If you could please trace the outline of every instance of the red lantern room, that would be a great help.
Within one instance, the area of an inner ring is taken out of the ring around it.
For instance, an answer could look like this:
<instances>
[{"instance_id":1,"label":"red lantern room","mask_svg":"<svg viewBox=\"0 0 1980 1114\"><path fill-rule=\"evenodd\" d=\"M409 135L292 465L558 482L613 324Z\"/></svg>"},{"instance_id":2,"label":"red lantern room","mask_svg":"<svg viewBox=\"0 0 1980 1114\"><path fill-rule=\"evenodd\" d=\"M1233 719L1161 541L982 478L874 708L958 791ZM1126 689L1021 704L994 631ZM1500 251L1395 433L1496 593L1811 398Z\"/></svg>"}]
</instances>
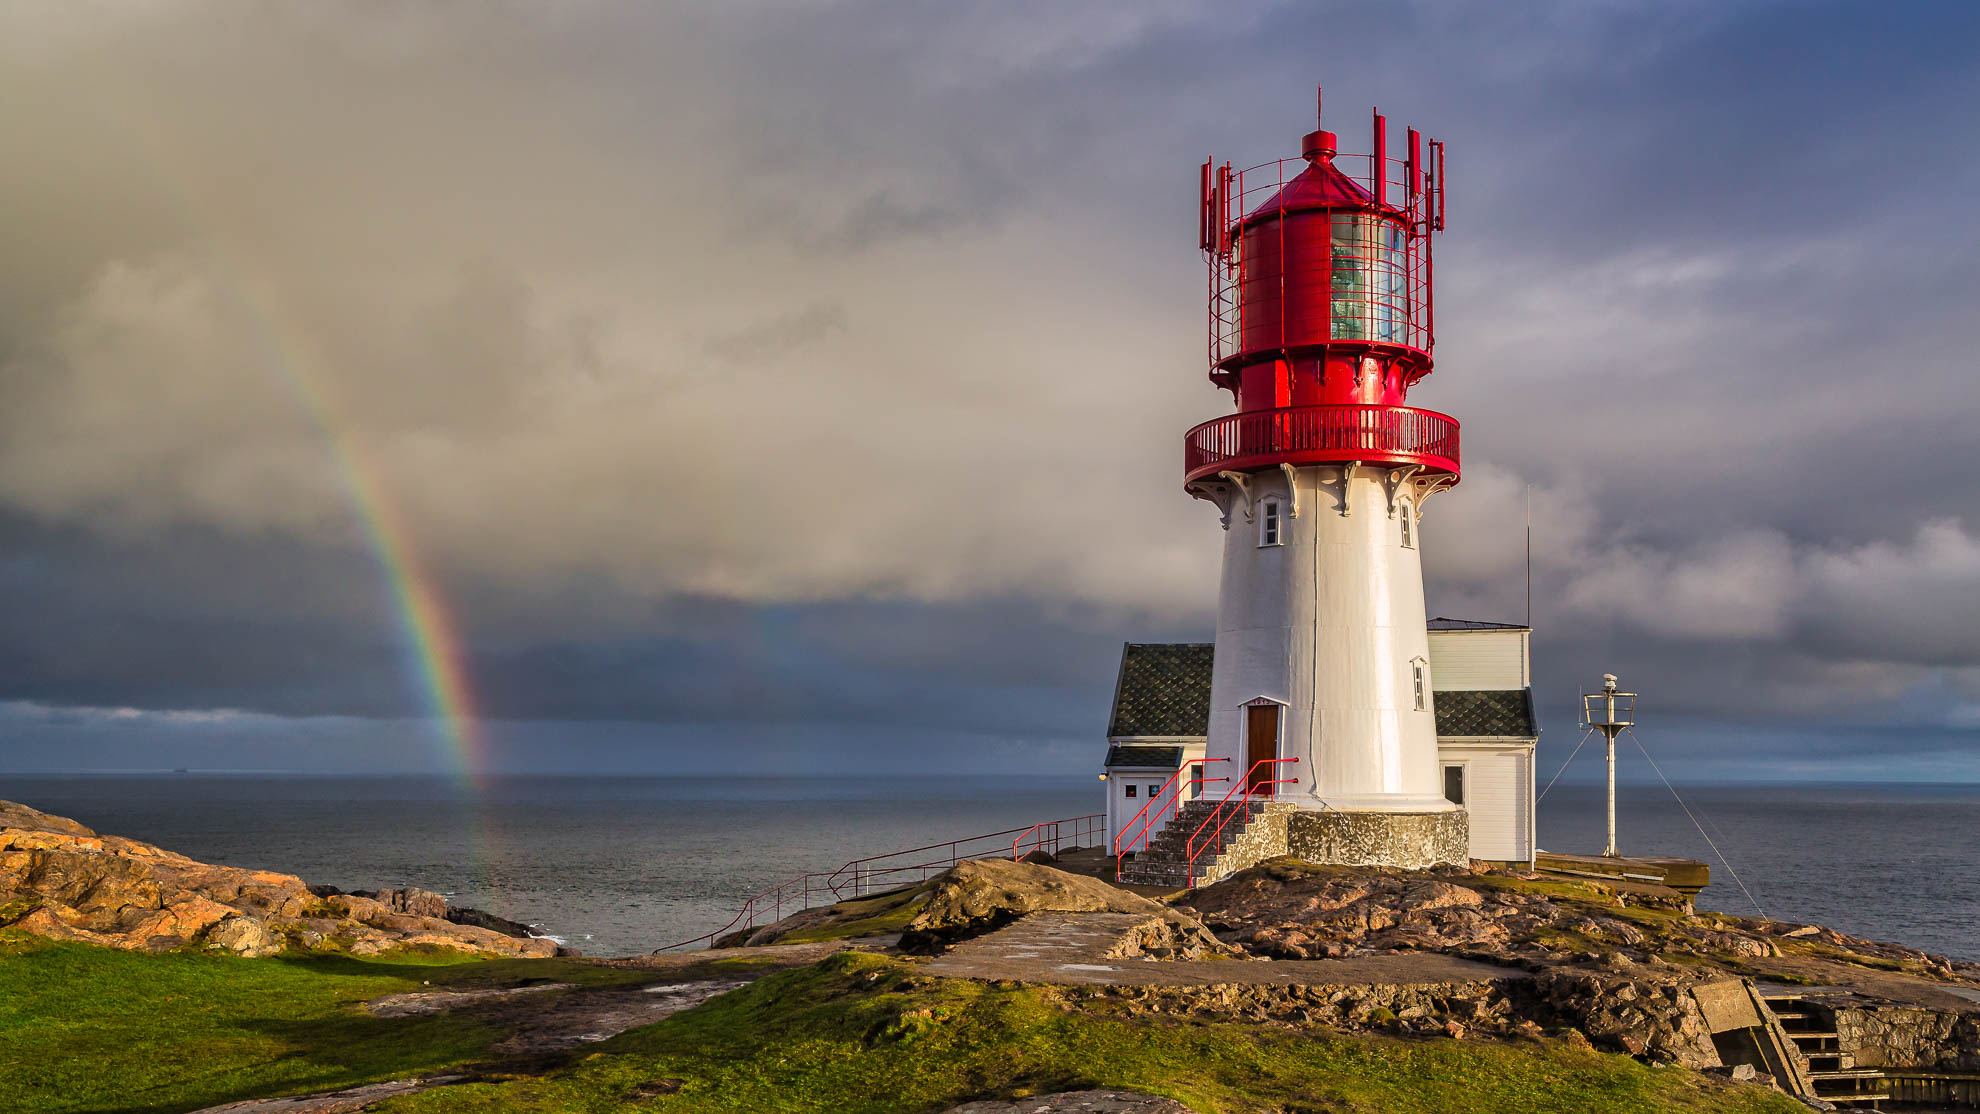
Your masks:
<instances>
[{"instance_id":1,"label":"red lantern room","mask_svg":"<svg viewBox=\"0 0 1980 1114\"><path fill-rule=\"evenodd\" d=\"M1400 158L1389 156L1386 118L1373 114L1370 155L1343 155L1335 134L1322 128L1303 137L1300 158L1279 160L1241 171L1207 162L1201 167L1201 244L1209 263L1209 378L1234 395L1239 412L1198 426L1186 436L1186 484L1224 472L1332 462L1416 466L1426 475L1458 473L1458 423L1445 415L1405 405L1408 389L1433 369L1432 236L1443 228L1444 146L1408 129Z\"/></svg>"}]
</instances>

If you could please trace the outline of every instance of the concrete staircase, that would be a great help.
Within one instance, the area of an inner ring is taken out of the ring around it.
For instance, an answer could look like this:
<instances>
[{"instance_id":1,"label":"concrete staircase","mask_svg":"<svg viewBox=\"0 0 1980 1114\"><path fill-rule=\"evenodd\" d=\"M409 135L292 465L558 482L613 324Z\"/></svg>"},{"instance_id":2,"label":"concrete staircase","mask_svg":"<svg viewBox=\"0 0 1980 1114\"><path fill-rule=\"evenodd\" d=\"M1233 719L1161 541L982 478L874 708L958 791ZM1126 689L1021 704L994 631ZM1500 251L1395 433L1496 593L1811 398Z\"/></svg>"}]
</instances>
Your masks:
<instances>
[{"instance_id":1,"label":"concrete staircase","mask_svg":"<svg viewBox=\"0 0 1980 1114\"><path fill-rule=\"evenodd\" d=\"M1880 1104L1892 1097L1886 1073L1881 1069L1856 1067L1850 1053L1841 1049L1832 1014L1793 991L1770 989L1762 993L1767 1006L1792 1044L1805 1072L1813 1097L1850 1110L1879 1110Z\"/></svg>"},{"instance_id":2,"label":"concrete staircase","mask_svg":"<svg viewBox=\"0 0 1980 1114\"><path fill-rule=\"evenodd\" d=\"M1180 888L1192 884L1187 846L1190 837L1205 823L1195 864L1194 885L1202 886L1234 872L1287 852L1286 814L1295 810L1291 805L1255 800L1244 804L1226 803L1218 815L1219 803L1201 800L1186 802L1152 841L1122 867L1122 880L1134 884ZM1228 818L1214 840L1209 834L1219 826L1213 814Z\"/></svg>"}]
</instances>

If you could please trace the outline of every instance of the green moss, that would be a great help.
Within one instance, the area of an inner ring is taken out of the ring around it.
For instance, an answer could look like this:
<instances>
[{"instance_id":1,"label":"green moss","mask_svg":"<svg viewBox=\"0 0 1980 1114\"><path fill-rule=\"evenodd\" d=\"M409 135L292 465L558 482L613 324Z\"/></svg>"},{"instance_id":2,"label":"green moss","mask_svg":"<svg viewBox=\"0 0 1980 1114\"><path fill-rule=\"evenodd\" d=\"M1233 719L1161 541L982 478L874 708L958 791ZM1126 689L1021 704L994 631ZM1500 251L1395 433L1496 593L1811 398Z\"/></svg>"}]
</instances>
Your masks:
<instances>
[{"instance_id":1,"label":"green moss","mask_svg":"<svg viewBox=\"0 0 1980 1114\"><path fill-rule=\"evenodd\" d=\"M775 943L805 943L841 940L903 931L927 902L934 889L933 884L922 883L835 904L826 910L826 919L818 923L775 937Z\"/></svg>"},{"instance_id":2,"label":"green moss","mask_svg":"<svg viewBox=\"0 0 1980 1114\"><path fill-rule=\"evenodd\" d=\"M1555 1040L1511 1043L1360 1036L1266 1024L1113 1017L1067 1007L1057 991L1026 986L926 978L911 964L869 955L841 954L810 968L777 974L660 1023L621 1035L567 1069L539 1078L446 1087L381 1103L380 1112L411 1114L472 1111L536 1114L621 1111L885 1114L938 1111L967 1100L1092 1087L1134 1089L1173 1097L1209 1114L1272 1110L1410 1114L1487 1110L1594 1114L1693 1111L1790 1114L1803 1108L1770 1091L1720 1084L1678 1068L1656 1068Z\"/></svg>"},{"instance_id":3,"label":"green moss","mask_svg":"<svg viewBox=\"0 0 1980 1114\"><path fill-rule=\"evenodd\" d=\"M42 907L43 901L37 897L24 898L0 905L0 926L6 926L27 916Z\"/></svg>"},{"instance_id":4,"label":"green moss","mask_svg":"<svg viewBox=\"0 0 1980 1114\"><path fill-rule=\"evenodd\" d=\"M357 1001L434 986L512 985L526 981L652 980L653 972L620 971L557 960L464 962L459 953L395 955L373 959L320 955L249 959L182 952L153 955L43 939L0 929L0 1111L182 1111L262 1095L316 1091L434 1071L475 1059L504 1034L457 1015L380 1019L355 1009Z\"/></svg>"}]
</instances>

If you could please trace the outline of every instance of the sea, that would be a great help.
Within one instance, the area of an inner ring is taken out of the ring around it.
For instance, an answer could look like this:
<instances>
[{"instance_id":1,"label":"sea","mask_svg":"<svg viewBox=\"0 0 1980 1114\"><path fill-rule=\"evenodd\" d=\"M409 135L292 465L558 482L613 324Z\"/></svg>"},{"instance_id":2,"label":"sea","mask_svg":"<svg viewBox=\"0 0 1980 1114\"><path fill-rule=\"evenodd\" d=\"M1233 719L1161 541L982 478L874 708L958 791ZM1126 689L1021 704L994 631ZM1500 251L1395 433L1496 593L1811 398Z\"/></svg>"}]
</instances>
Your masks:
<instances>
[{"instance_id":1,"label":"sea","mask_svg":"<svg viewBox=\"0 0 1980 1114\"><path fill-rule=\"evenodd\" d=\"M415 886L520 921L589 955L634 954L679 943L724 926L750 896L805 873L834 871L854 859L928 845L935 849L893 861L917 862L946 855L948 841L1005 831L961 846L965 853L1005 847L1017 828L1099 812L1102 786L1092 778L1030 778L963 775L872 778L521 777L496 779L471 788L447 779L196 773L0 776L0 796L210 862L282 871L347 890ZM1705 908L1821 925L1980 962L1980 785L1732 786L1624 786L1619 795L1619 843L1624 853L1689 856L1710 862L1713 882L1698 901ZM1603 787L1560 783L1538 805L1538 841L1548 851L1595 853L1603 842Z\"/></svg>"}]
</instances>

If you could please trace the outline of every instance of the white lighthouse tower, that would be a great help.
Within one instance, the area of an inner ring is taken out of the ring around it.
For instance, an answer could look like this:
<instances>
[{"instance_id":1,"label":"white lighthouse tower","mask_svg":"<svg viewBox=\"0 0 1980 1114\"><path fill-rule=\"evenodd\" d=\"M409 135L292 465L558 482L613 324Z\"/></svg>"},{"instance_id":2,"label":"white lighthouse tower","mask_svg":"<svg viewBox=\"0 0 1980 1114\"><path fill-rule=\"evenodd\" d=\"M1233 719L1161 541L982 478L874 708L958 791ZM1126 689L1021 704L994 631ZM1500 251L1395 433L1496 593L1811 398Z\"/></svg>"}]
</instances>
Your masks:
<instances>
[{"instance_id":1,"label":"white lighthouse tower","mask_svg":"<svg viewBox=\"0 0 1980 1114\"><path fill-rule=\"evenodd\" d=\"M1195 427L1186 435L1185 490L1218 506L1225 532L1205 760L1214 799L1248 815L1284 815L1287 850L1311 861L1419 867L1467 860L1467 823L1462 807L1446 799L1441 779L1421 567L1423 502L1459 480L1458 422L1446 415L1405 405L1409 389L1433 370L1432 236L1443 227L1443 146L1408 129L1399 158L1389 157L1385 117L1374 114L1370 155L1342 155L1335 134L1319 129L1305 136L1300 157L1241 171L1204 164L1201 239L1210 265L1210 379L1233 395L1236 412ZM1215 845L1213 816L1188 851L1196 858Z\"/></svg>"}]
</instances>

